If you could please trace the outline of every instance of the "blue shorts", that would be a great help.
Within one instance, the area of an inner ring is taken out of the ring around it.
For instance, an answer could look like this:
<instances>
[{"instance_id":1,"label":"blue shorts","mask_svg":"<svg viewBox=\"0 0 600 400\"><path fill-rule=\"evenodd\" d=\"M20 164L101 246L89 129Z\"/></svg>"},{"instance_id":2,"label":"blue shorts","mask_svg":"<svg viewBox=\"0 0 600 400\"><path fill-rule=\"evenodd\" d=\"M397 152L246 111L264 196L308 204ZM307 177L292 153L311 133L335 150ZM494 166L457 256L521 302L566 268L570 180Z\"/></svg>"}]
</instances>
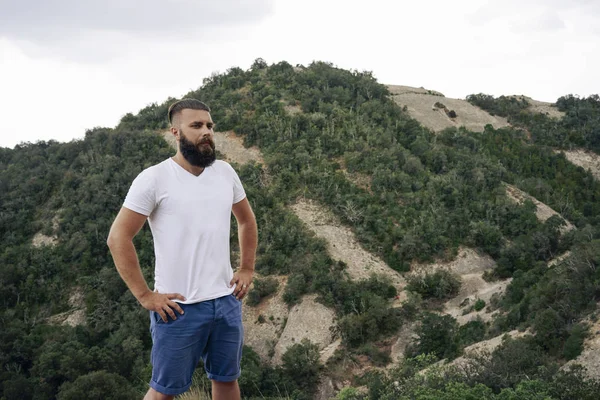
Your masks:
<instances>
[{"instance_id":1,"label":"blue shorts","mask_svg":"<svg viewBox=\"0 0 600 400\"><path fill-rule=\"evenodd\" d=\"M204 362L205 369L209 379L224 382L234 381L240 376L241 370L240 366L243 343L243 330L241 314L241 301L231 294L215 299L192 304L179 304L184 312L183 316L176 311L177 319L173 320L169 317L166 323L161 319L159 314L153 311L150 312L150 330L153 342L151 355L152 375L150 386L161 394L176 395L186 392L191 385L193 373L201 358Z\"/></svg>"}]
</instances>

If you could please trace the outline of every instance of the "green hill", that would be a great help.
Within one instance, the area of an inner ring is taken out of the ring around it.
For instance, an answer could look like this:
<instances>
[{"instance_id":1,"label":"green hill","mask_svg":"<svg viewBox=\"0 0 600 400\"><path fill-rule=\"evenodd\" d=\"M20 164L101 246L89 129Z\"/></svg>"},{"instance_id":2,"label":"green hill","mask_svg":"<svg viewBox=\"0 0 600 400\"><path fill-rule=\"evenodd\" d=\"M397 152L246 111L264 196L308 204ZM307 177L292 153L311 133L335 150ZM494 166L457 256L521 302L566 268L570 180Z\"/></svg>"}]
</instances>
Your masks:
<instances>
[{"instance_id":1,"label":"green hill","mask_svg":"<svg viewBox=\"0 0 600 400\"><path fill-rule=\"evenodd\" d=\"M600 183L588 172L572 164L553 148L578 145L597 152L600 141L600 110L598 98L562 97L556 103L567 116L562 123L541 114L533 114L517 104L479 95L468 98L476 105L508 117L514 127L495 129L489 125L480 133L452 127L436 134L416 122L391 99L387 88L366 72L346 71L321 62L295 67L283 61L269 66L259 58L247 72L236 67L204 80L201 88L185 95L207 101L220 131L232 130L262 151L265 163L236 166L258 219L260 237L256 270L262 275L288 275L283 298L288 305L296 304L306 293L317 293L320 302L335 310L342 346L324 367L318 363L318 349L308 341L293 346L284 354L282 366L264 365L251 348L246 347L240 384L245 397L311 399L320 376L343 377L354 386L367 386L369 399L438 398L542 399L595 399L598 384L576 372L559 372L558 368L581 352L586 331L583 319L594 318L600 288ZM46 142L20 144L13 149L0 148L0 298L4 305L0 314L0 393L6 399L72 399L81 388L95 389L101 398L131 398L131 393L144 393L149 376L148 314L137 304L115 270L106 245L108 230L134 177L142 170L174 154L160 134L167 128L166 111L173 98L124 117L117 127L90 129L83 140L68 143ZM461 246L473 248L492 257L498 266L485 277L489 280L513 278L504 296L491 305L499 314L490 322L458 326L456 319L435 312L461 285L450 275L432 272L422 281L409 282L410 299L401 306L392 304L398 290L381 276L355 282L346 278L344 263L332 259L323 240L311 233L289 208L301 196L324 205L353 230L361 245L401 273L409 272L412 264L451 260ZM474 374L431 372L428 380L415 372L431 362L459 357L466 345L515 329L529 329L531 335L505 342L487 359L473 361ZM408 359L386 375L375 367L388 363L381 342L397 334L403 325L418 322L417 339L409 346ZM539 222L532 200L520 205L507 199L504 182L517 187L558 211L577 228L561 234L562 219L557 216ZM134 240L147 281L152 279L154 256L150 231L146 226ZM83 324L57 325L49 318L72 309L75 297L86 318ZM352 363L366 363L374 367L360 376L352 376ZM33 244L35 234L53 237L55 244ZM570 250L571 254L563 262L548 268L549 260ZM363 392L347 390L339 398L360 399ZM369 177L368 185L358 184L351 174Z\"/></svg>"}]
</instances>

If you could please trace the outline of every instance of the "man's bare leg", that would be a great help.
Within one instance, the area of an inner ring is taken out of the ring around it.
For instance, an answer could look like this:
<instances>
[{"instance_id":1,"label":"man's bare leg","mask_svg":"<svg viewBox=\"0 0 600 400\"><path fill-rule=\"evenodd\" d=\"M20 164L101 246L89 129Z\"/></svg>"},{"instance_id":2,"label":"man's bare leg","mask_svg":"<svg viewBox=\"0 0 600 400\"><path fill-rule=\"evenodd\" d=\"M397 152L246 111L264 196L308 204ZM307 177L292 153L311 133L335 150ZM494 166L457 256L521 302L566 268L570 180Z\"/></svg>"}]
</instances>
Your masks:
<instances>
[{"instance_id":1,"label":"man's bare leg","mask_svg":"<svg viewBox=\"0 0 600 400\"><path fill-rule=\"evenodd\" d=\"M240 400L241 398L240 392L237 380L230 382L218 382L212 379L212 400Z\"/></svg>"},{"instance_id":2,"label":"man's bare leg","mask_svg":"<svg viewBox=\"0 0 600 400\"><path fill-rule=\"evenodd\" d=\"M166 395L158 392L154 389L150 388L148 392L146 394L143 400L173 400L175 396L170 395Z\"/></svg>"}]
</instances>

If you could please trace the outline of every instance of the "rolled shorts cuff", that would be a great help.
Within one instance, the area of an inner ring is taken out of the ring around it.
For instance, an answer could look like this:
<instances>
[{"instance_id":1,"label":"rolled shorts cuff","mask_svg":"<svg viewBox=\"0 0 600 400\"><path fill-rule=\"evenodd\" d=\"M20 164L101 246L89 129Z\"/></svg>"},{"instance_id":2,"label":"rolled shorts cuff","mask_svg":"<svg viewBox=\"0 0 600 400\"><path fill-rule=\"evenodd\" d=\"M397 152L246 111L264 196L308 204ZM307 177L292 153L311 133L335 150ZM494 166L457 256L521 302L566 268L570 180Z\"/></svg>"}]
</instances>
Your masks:
<instances>
[{"instance_id":1,"label":"rolled shorts cuff","mask_svg":"<svg viewBox=\"0 0 600 400\"><path fill-rule=\"evenodd\" d=\"M214 380L218 382L231 382L236 380L239 378L241 374L241 369L237 374L233 375L225 376L221 376L213 374L209 372L207 372L207 376L210 380Z\"/></svg>"},{"instance_id":2,"label":"rolled shorts cuff","mask_svg":"<svg viewBox=\"0 0 600 400\"><path fill-rule=\"evenodd\" d=\"M168 388L159 384L151 379L150 383L150 387L151 387L158 392L162 394L169 395L178 395L188 391L192 384L191 380L190 383L182 387L178 388Z\"/></svg>"}]
</instances>

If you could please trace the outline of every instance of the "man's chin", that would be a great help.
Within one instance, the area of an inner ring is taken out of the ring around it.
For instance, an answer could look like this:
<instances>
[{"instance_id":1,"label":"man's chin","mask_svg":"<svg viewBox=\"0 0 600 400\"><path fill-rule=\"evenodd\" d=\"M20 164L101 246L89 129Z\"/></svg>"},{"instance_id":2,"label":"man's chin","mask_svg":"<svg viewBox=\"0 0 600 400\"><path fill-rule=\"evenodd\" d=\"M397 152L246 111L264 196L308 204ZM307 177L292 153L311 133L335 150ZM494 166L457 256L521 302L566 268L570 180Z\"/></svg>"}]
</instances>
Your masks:
<instances>
[{"instance_id":1,"label":"man's chin","mask_svg":"<svg viewBox=\"0 0 600 400\"><path fill-rule=\"evenodd\" d=\"M216 157L208 158L207 156L207 158L200 160L189 159L185 159L192 165L196 167L207 168L205 167L210 167L216 161Z\"/></svg>"}]
</instances>

